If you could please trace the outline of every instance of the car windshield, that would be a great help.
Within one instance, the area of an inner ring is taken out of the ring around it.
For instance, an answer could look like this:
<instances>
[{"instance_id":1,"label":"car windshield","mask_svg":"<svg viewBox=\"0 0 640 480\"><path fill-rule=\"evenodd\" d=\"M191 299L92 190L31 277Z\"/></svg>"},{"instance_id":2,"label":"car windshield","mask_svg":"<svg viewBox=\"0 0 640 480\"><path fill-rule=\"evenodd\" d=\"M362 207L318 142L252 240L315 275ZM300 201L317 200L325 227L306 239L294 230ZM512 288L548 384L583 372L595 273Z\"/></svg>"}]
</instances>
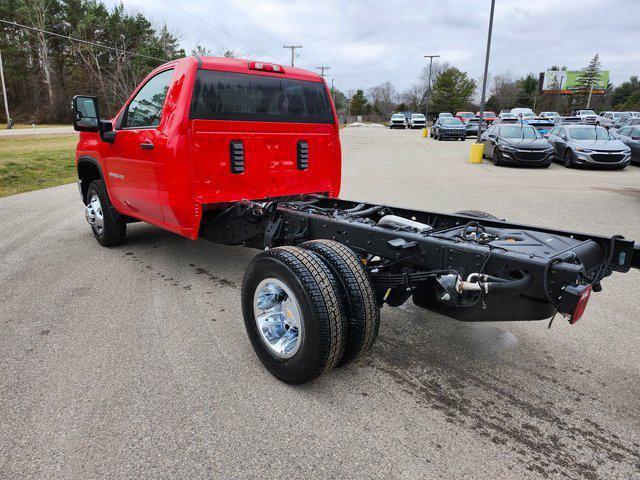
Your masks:
<instances>
[{"instance_id":1,"label":"car windshield","mask_svg":"<svg viewBox=\"0 0 640 480\"><path fill-rule=\"evenodd\" d=\"M549 117L556 117L561 115L557 112L544 112L542 115Z\"/></svg>"},{"instance_id":2,"label":"car windshield","mask_svg":"<svg viewBox=\"0 0 640 480\"><path fill-rule=\"evenodd\" d=\"M531 112L526 112L522 114L523 119L524 118L529 118L536 117L535 113Z\"/></svg>"},{"instance_id":3,"label":"car windshield","mask_svg":"<svg viewBox=\"0 0 640 480\"><path fill-rule=\"evenodd\" d=\"M420 114L414 114L413 113L412 118L417 119L424 119L425 117L424 115Z\"/></svg>"},{"instance_id":4,"label":"car windshield","mask_svg":"<svg viewBox=\"0 0 640 480\"><path fill-rule=\"evenodd\" d=\"M392 117L392 119L403 119L405 118L403 114L394 114Z\"/></svg>"},{"instance_id":5,"label":"car windshield","mask_svg":"<svg viewBox=\"0 0 640 480\"><path fill-rule=\"evenodd\" d=\"M592 110L582 110L578 112L578 114L585 115L596 115L594 111Z\"/></svg>"},{"instance_id":6,"label":"car windshield","mask_svg":"<svg viewBox=\"0 0 640 480\"><path fill-rule=\"evenodd\" d=\"M511 125L509 126L503 126L500 130L500 136L506 138L512 138L531 139L540 138L539 133L534 128L530 126Z\"/></svg>"},{"instance_id":7,"label":"car windshield","mask_svg":"<svg viewBox=\"0 0 640 480\"><path fill-rule=\"evenodd\" d=\"M443 118L440 123L443 125L462 125L462 123L459 119L455 118Z\"/></svg>"},{"instance_id":8,"label":"car windshield","mask_svg":"<svg viewBox=\"0 0 640 480\"><path fill-rule=\"evenodd\" d=\"M454 116L450 113L440 113L439 116L442 117L451 117Z\"/></svg>"},{"instance_id":9,"label":"car windshield","mask_svg":"<svg viewBox=\"0 0 640 480\"><path fill-rule=\"evenodd\" d=\"M596 127L594 128L577 128L569 129L569 134L571 139L578 140L607 140L611 139L610 135L606 129L602 127Z\"/></svg>"},{"instance_id":10,"label":"car windshield","mask_svg":"<svg viewBox=\"0 0 640 480\"><path fill-rule=\"evenodd\" d=\"M474 118L475 116L473 113L469 112L462 112L457 115L464 118Z\"/></svg>"},{"instance_id":11,"label":"car windshield","mask_svg":"<svg viewBox=\"0 0 640 480\"><path fill-rule=\"evenodd\" d=\"M496 116L494 112L488 111L487 112L483 112L483 118L492 118Z\"/></svg>"},{"instance_id":12,"label":"car windshield","mask_svg":"<svg viewBox=\"0 0 640 480\"><path fill-rule=\"evenodd\" d=\"M516 115L509 113L503 113L499 115L501 116L499 117L506 118L516 118Z\"/></svg>"}]
</instances>

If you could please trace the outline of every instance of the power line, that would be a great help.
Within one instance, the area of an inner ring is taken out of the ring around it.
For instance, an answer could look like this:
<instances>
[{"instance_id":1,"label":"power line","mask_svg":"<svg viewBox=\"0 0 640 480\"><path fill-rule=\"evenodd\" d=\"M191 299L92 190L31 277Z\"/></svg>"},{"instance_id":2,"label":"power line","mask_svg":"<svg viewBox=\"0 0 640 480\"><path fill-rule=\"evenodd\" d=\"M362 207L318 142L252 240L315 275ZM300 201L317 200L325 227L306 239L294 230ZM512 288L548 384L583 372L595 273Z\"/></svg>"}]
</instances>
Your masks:
<instances>
[{"instance_id":1,"label":"power line","mask_svg":"<svg viewBox=\"0 0 640 480\"><path fill-rule=\"evenodd\" d=\"M253 23L246 19L242 16L225 5L221 2L217 0L211 0L235 16L241 19L241 20L255 28L267 36L278 42L279 44L281 40L275 37L257 25Z\"/></svg>"},{"instance_id":2,"label":"power line","mask_svg":"<svg viewBox=\"0 0 640 480\"><path fill-rule=\"evenodd\" d=\"M164 59L147 55L137 53L115 47L113 47L86 40L80 39L33 27L5 20L0 19L0 22L11 26L23 28L25 29L39 32L76 42L95 46L109 50L129 54L140 57L164 62L168 61L168 59Z\"/></svg>"},{"instance_id":3,"label":"power line","mask_svg":"<svg viewBox=\"0 0 640 480\"><path fill-rule=\"evenodd\" d=\"M282 33L288 37L295 42L296 40L287 32L280 27L263 12L260 10L250 2L246 0L243 2L248 5L254 10L261 15L261 17L268 21L270 23L277 29Z\"/></svg>"},{"instance_id":4,"label":"power line","mask_svg":"<svg viewBox=\"0 0 640 480\"><path fill-rule=\"evenodd\" d=\"M175 8L192 17L197 19L203 23L244 44L274 59L279 60L275 56L268 52L230 33L222 28L211 23L199 16L194 14L187 10L166 0L161 0L165 3Z\"/></svg>"}]
</instances>

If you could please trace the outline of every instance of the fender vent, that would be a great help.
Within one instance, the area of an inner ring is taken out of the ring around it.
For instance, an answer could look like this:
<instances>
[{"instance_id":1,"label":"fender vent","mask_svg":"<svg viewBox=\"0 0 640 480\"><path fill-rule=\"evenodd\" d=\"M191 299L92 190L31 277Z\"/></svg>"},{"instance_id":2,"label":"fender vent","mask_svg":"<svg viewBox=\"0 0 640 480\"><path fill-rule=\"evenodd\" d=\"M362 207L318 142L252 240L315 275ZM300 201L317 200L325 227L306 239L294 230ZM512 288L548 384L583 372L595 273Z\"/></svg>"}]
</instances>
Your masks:
<instances>
[{"instance_id":1,"label":"fender vent","mask_svg":"<svg viewBox=\"0 0 640 480\"><path fill-rule=\"evenodd\" d=\"M308 160L309 156L308 151L308 145L307 141L300 140L297 144L297 168L300 170L306 170L308 167Z\"/></svg>"},{"instance_id":2,"label":"fender vent","mask_svg":"<svg viewBox=\"0 0 640 480\"><path fill-rule=\"evenodd\" d=\"M242 141L238 140L230 142L230 165L231 173L236 174L243 173L245 169L244 149Z\"/></svg>"}]
</instances>

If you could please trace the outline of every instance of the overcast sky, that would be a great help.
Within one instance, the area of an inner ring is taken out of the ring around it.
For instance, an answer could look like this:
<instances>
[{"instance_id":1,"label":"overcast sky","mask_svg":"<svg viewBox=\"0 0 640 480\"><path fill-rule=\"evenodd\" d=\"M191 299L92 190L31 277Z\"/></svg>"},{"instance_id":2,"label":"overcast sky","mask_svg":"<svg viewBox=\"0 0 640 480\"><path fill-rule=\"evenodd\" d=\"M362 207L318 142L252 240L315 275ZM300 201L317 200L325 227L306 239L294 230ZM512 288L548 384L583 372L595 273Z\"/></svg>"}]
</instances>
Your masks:
<instances>
[{"instance_id":1,"label":"overcast sky","mask_svg":"<svg viewBox=\"0 0 640 480\"><path fill-rule=\"evenodd\" d=\"M189 52L198 43L216 52L222 47L241 51L244 57L289 64L290 52L282 48L283 44L301 43L304 48L299 50L296 66L313 70L318 65L330 65L327 75L342 90L370 87L389 79L399 91L417 81L425 64L423 54L439 54L442 59L469 73L472 78L479 79L482 73L490 4L490 0L385 0L293 0L123 0L129 10L143 12L157 23L165 22L178 32L185 50ZM610 69L612 82L617 85L633 74L640 74L640 0L497 0L490 65L490 75L510 71L515 77L531 72L537 74L554 64L565 65L571 70L583 68L596 53L600 54L603 69ZM118 0L107 0L107 4L114 5Z\"/></svg>"}]
</instances>

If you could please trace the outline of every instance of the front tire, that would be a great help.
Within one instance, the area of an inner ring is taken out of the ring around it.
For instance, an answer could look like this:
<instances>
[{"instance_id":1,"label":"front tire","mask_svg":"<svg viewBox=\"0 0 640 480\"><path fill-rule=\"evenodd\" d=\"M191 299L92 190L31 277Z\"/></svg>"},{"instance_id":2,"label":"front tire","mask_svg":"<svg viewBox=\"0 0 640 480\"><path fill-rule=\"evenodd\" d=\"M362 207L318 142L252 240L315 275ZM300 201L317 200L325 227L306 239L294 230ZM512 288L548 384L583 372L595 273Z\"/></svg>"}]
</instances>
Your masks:
<instances>
[{"instance_id":1,"label":"front tire","mask_svg":"<svg viewBox=\"0 0 640 480\"><path fill-rule=\"evenodd\" d=\"M116 218L103 180L94 180L90 185L87 194L87 199L88 203L85 209L85 217L89 224L96 239L102 246L109 247L118 245L124 242L126 234L126 223Z\"/></svg>"},{"instance_id":2,"label":"front tire","mask_svg":"<svg viewBox=\"0 0 640 480\"><path fill-rule=\"evenodd\" d=\"M279 247L262 252L253 259L245 273L242 288L242 309L246 329L255 352L262 363L277 379L289 384L300 384L312 381L336 366L342 357L345 346L346 319L341 304L336 283L330 271L315 253L296 247Z\"/></svg>"},{"instance_id":3,"label":"front tire","mask_svg":"<svg viewBox=\"0 0 640 480\"><path fill-rule=\"evenodd\" d=\"M495 147L494 150L492 160L493 158L493 164L496 166L501 166L502 164L502 155L498 147Z\"/></svg>"},{"instance_id":4,"label":"front tire","mask_svg":"<svg viewBox=\"0 0 640 480\"><path fill-rule=\"evenodd\" d=\"M344 302L347 320L346 347L338 366L345 365L354 361L371 347L377 338L380 322L380 313L373 288L358 256L349 248L338 242L327 240L316 240L303 243L302 247L315 253L320 257L331 271L340 288L340 292Z\"/></svg>"},{"instance_id":5,"label":"front tire","mask_svg":"<svg viewBox=\"0 0 640 480\"><path fill-rule=\"evenodd\" d=\"M574 164L573 159L573 153L570 149L566 149L563 155L563 163L566 168L572 168Z\"/></svg>"}]
</instances>

